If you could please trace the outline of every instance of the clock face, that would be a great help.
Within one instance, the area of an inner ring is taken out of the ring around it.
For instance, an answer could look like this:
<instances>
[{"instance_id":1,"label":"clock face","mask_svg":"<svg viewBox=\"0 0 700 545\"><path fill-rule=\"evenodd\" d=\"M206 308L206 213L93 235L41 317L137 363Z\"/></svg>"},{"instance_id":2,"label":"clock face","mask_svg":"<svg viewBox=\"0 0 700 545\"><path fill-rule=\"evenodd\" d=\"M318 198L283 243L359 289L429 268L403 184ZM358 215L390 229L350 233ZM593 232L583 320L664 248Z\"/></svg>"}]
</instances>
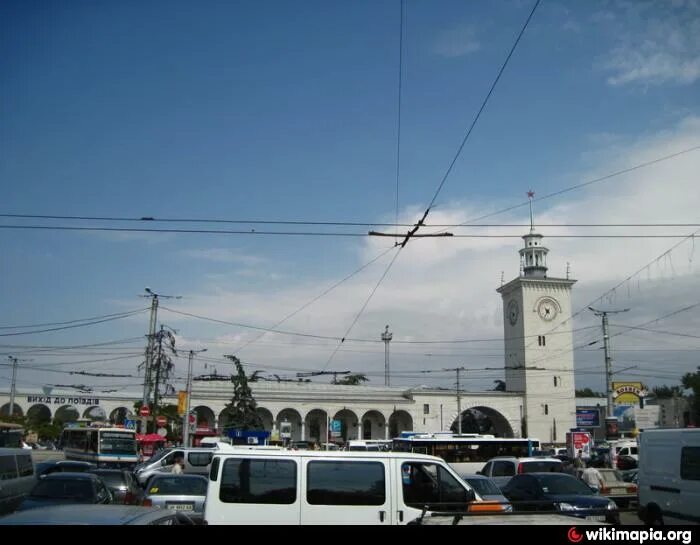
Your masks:
<instances>
[{"instance_id":1,"label":"clock face","mask_svg":"<svg viewBox=\"0 0 700 545\"><path fill-rule=\"evenodd\" d=\"M557 306L555 301L551 299L543 299L538 303L537 311L541 319L547 321L551 321L557 316L558 312Z\"/></svg>"},{"instance_id":2,"label":"clock face","mask_svg":"<svg viewBox=\"0 0 700 545\"><path fill-rule=\"evenodd\" d=\"M517 322L519 314L519 308L518 304L515 300L511 300L508 305L507 310L508 317L510 324L514 326Z\"/></svg>"}]
</instances>

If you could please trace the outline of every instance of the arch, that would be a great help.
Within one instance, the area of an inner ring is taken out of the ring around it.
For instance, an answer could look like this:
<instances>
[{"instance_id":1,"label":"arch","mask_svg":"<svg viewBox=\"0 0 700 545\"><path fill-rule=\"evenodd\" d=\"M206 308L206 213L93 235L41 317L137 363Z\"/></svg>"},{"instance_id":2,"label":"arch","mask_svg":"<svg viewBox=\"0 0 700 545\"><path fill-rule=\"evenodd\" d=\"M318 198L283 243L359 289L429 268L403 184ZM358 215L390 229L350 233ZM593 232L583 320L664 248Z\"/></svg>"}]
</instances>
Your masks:
<instances>
[{"instance_id":1,"label":"arch","mask_svg":"<svg viewBox=\"0 0 700 545\"><path fill-rule=\"evenodd\" d=\"M27 417L30 422L35 425L38 424L50 423L51 419L51 411L49 407L43 404L35 404L30 407L27 411Z\"/></svg>"},{"instance_id":2,"label":"arch","mask_svg":"<svg viewBox=\"0 0 700 545\"><path fill-rule=\"evenodd\" d=\"M327 418L328 420L327 412L321 409L313 409L305 416L306 431L307 437L309 441L313 441L319 443L325 443L327 440Z\"/></svg>"},{"instance_id":3,"label":"arch","mask_svg":"<svg viewBox=\"0 0 700 545\"><path fill-rule=\"evenodd\" d=\"M257 407L255 411L258 415L262 421L263 425L263 429L266 431L271 431L273 428L274 420L272 412L266 408L262 407Z\"/></svg>"},{"instance_id":4,"label":"arch","mask_svg":"<svg viewBox=\"0 0 700 545\"><path fill-rule=\"evenodd\" d=\"M387 434L386 420L383 414L376 410L369 410L362 417L362 439L368 440L375 439L385 439Z\"/></svg>"},{"instance_id":5,"label":"arch","mask_svg":"<svg viewBox=\"0 0 700 545\"><path fill-rule=\"evenodd\" d=\"M352 411L348 409L342 409L336 413L333 419L341 421L341 437L343 442L346 442L350 440L358 439L359 430L358 427L359 421L357 415Z\"/></svg>"},{"instance_id":6,"label":"arch","mask_svg":"<svg viewBox=\"0 0 700 545\"><path fill-rule=\"evenodd\" d=\"M291 423L291 441L299 441L303 440L302 433L302 418L299 412L294 409L289 408L285 408L278 413L275 421L276 429L280 430L280 424L283 422L287 422Z\"/></svg>"},{"instance_id":7,"label":"arch","mask_svg":"<svg viewBox=\"0 0 700 545\"><path fill-rule=\"evenodd\" d=\"M12 417L13 416L21 417L25 415L24 414L22 409L16 401L14 404ZM0 407L0 416L9 416L10 414L9 410L10 404L6 403Z\"/></svg>"},{"instance_id":8,"label":"arch","mask_svg":"<svg viewBox=\"0 0 700 545\"><path fill-rule=\"evenodd\" d=\"M462 421L462 433L467 433L490 434L497 437L514 438L513 430L508 420L503 414L496 410L489 407L481 406L477 406L464 410L461 415ZM455 434L458 430L457 420L455 419L450 428Z\"/></svg>"},{"instance_id":9,"label":"arch","mask_svg":"<svg viewBox=\"0 0 700 545\"><path fill-rule=\"evenodd\" d=\"M86 409L83 413L83 418L89 419L93 421L107 421L107 416L105 411L102 407L98 406L91 406Z\"/></svg>"},{"instance_id":10,"label":"arch","mask_svg":"<svg viewBox=\"0 0 700 545\"><path fill-rule=\"evenodd\" d=\"M77 420L80 416L78 409L70 405L63 405L55 411L54 419L57 423L64 424L68 422L73 422Z\"/></svg>"},{"instance_id":11,"label":"arch","mask_svg":"<svg viewBox=\"0 0 700 545\"><path fill-rule=\"evenodd\" d=\"M216 430L216 419L215 414L212 409L207 406L201 405L191 408L191 410L196 416L196 428L206 428L212 430Z\"/></svg>"},{"instance_id":12,"label":"arch","mask_svg":"<svg viewBox=\"0 0 700 545\"><path fill-rule=\"evenodd\" d=\"M129 410L125 407L118 407L110 412L109 419L112 424L117 425L123 425L128 418Z\"/></svg>"},{"instance_id":13,"label":"arch","mask_svg":"<svg viewBox=\"0 0 700 545\"><path fill-rule=\"evenodd\" d=\"M403 410L399 410L392 413L389 419L389 428L390 438L398 437L404 431L413 431L413 420L410 414Z\"/></svg>"}]
</instances>

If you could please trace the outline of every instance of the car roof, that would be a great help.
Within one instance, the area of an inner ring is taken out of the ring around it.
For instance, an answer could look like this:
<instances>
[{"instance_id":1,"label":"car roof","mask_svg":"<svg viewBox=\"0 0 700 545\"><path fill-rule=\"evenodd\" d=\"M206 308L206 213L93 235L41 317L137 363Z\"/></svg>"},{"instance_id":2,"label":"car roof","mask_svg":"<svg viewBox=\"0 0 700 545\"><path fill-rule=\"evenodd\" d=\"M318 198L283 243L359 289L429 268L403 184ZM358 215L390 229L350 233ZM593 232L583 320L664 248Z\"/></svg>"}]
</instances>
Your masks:
<instances>
[{"instance_id":1,"label":"car roof","mask_svg":"<svg viewBox=\"0 0 700 545\"><path fill-rule=\"evenodd\" d=\"M92 473L88 472L58 472L45 475L40 478L43 480L50 480L67 479L74 480L78 479L87 480L99 480L98 476Z\"/></svg>"},{"instance_id":2,"label":"car roof","mask_svg":"<svg viewBox=\"0 0 700 545\"><path fill-rule=\"evenodd\" d=\"M20 511L0 518L0 524L53 525L61 524L78 525L112 525L135 524L146 524L170 514L165 510L157 508L138 506L116 505L112 504L104 505L81 504L78 510L75 505L60 505L34 508L24 511Z\"/></svg>"},{"instance_id":3,"label":"car roof","mask_svg":"<svg viewBox=\"0 0 700 545\"><path fill-rule=\"evenodd\" d=\"M517 457L503 456L501 457L495 457L488 460L489 461L515 461L524 462L535 461L539 462L543 461L562 462L558 459L550 456L544 457Z\"/></svg>"}]
</instances>

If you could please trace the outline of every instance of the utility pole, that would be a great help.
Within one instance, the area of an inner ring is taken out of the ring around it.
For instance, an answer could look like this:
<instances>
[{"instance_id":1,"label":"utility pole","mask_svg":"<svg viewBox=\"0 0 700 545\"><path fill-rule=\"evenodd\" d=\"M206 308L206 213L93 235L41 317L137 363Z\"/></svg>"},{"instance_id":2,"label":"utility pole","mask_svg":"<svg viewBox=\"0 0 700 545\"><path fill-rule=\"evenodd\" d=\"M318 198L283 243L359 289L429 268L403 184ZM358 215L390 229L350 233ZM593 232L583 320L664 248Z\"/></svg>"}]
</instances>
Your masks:
<instances>
[{"instance_id":1,"label":"utility pole","mask_svg":"<svg viewBox=\"0 0 700 545\"><path fill-rule=\"evenodd\" d=\"M608 314L615 314L627 312L631 309L601 311L591 307L587 307L597 316L602 316L602 322L604 346L605 358L606 386L607 402L606 418L614 417L613 411L612 384L612 361L610 340L608 318Z\"/></svg>"},{"instance_id":2,"label":"utility pole","mask_svg":"<svg viewBox=\"0 0 700 545\"><path fill-rule=\"evenodd\" d=\"M389 344L392 339L393 335L389 330L389 325L386 325L385 332L381 334L381 339L385 344L385 386L390 386L390 377L389 354Z\"/></svg>"},{"instance_id":3,"label":"utility pole","mask_svg":"<svg viewBox=\"0 0 700 545\"><path fill-rule=\"evenodd\" d=\"M145 356L144 371L144 384L142 400L142 406L149 406L152 384L154 346L155 342L157 321L157 314L159 298L174 299L181 299L181 296L172 296L155 293L148 286L144 290L147 294L140 297L151 298L151 308ZM141 432L146 434L146 423L142 420Z\"/></svg>"},{"instance_id":4,"label":"utility pole","mask_svg":"<svg viewBox=\"0 0 700 545\"><path fill-rule=\"evenodd\" d=\"M28 362L34 360L25 360L16 358L12 356L8 356L8 358L12 363L12 372L11 391L9 409L9 416L12 417L14 412L15 399L16 395L16 382L17 362Z\"/></svg>"},{"instance_id":5,"label":"utility pole","mask_svg":"<svg viewBox=\"0 0 700 545\"><path fill-rule=\"evenodd\" d=\"M192 371L194 355L199 353L206 352L206 348L195 351L190 349L189 353L188 372L187 378L186 393L186 404L185 413L183 419L183 446L188 447L190 446L189 442L190 436L189 430L190 402L192 387Z\"/></svg>"},{"instance_id":6,"label":"utility pole","mask_svg":"<svg viewBox=\"0 0 700 545\"><path fill-rule=\"evenodd\" d=\"M458 367L460 368L443 369L443 371L452 371L456 372L457 403L457 408L458 416L457 414L458 430L458 435L462 435L461 402L460 375L461 371L465 371L468 370L464 367Z\"/></svg>"}]
</instances>

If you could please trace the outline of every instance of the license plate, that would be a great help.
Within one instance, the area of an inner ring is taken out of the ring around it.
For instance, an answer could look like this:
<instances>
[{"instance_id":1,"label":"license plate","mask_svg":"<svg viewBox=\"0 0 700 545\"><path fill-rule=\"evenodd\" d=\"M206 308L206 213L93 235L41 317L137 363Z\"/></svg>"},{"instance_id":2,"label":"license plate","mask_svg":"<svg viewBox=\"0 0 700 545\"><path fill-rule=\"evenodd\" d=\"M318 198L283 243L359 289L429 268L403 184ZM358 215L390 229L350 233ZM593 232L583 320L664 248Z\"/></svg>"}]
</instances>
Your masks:
<instances>
[{"instance_id":1,"label":"license plate","mask_svg":"<svg viewBox=\"0 0 700 545\"><path fill-rule=\"evenodd\" d=\"M606 521L605 520L605 516L586 516L585 519L588 520L602 522Z\"/></svg>"},{"instance_id":2,"label":"license plate","mask_svg":"<svg viewBox=\"0 0 700 545\"><path fill-rule=\"evenodd\" d=\"M195 507L191 504L167 504L166 506L168 509L182 511L193 511Z\"/></svg>"},{"instance_id":3,"label":"license plate","mask_svg":"<svg viewBox=\"0 0 700 545\"><path fill-rule=\"evenodd\" d=\"M627 494L627 492L626 488L615 488L611 489L611 494Z\"/></svg>"}]
</instances>

